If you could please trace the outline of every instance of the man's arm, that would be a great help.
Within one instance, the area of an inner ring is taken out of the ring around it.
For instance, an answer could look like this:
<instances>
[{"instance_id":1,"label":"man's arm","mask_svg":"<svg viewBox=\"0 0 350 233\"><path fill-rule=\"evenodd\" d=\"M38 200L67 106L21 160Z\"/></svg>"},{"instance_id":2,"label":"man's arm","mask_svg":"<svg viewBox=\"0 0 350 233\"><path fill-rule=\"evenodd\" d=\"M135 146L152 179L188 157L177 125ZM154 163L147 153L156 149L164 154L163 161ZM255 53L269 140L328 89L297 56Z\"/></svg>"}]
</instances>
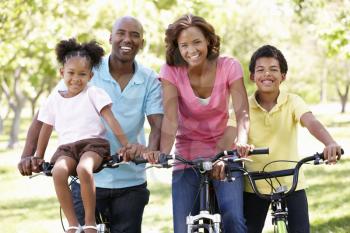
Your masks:
<instances>
[{"instance_id":1,"label":"man's arm","mask_svg":"<svg viewBox=\"0 0 350 233\"><path fill-rule=\"evenodd\" d=\"M151 114L153 115L148 115L147 118L149 124L151 128L150 135L149 133L149 138L148 149L154 151L155 151L159 150L160 144L161 128L163 116L163 114Z\"/></svg>"},{"instance_id":2,"label":"man's arm","mask_svg":"<svg viewBox=\"0 0 350 233\"><path fill-rule=\"evenodd\" d=\"M31 158L33 157L37 147L37 144L41 128L42 128L42 122L38 121L37 116L38 118L38 112L34 117L32 122L28 130L25 145L22 154L21 159L18 164L18 169L21 174L25 176L33 175L32 174L33 170L32 169L32 162Z\"/></svg>"}]
</instances>

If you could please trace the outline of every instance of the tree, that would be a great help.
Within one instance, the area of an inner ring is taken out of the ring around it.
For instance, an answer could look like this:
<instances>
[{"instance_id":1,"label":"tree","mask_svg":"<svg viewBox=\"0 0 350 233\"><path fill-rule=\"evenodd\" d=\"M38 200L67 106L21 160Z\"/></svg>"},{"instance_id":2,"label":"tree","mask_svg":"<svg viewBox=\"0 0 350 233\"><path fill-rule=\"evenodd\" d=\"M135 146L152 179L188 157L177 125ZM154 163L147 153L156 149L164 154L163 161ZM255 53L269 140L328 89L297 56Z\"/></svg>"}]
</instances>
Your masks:
<instances>
[{"instance_id":1,"label":"tree","mask_svg":"<svg viewBox=\"0 0 350 233\"><path fill-rule=\"evenodd\" d=\"M88 2L83 3L77 0L71 1L27 0L18 0L14 1L0 1L0 49L2 52L0 55L0 89L4 94L13 115L8 146L9 148L13 148L18 139L18 137L21 114L27 100L31 101L33 114L38 99L44 92L50 89L57 80L56 76L57 65L55 61L54 48L59 39L67 38L67 35L72 36L80 35L81 29L87 30L78 22L84 22L88 16L86 8Z\"/></svg>"}]
</instances>

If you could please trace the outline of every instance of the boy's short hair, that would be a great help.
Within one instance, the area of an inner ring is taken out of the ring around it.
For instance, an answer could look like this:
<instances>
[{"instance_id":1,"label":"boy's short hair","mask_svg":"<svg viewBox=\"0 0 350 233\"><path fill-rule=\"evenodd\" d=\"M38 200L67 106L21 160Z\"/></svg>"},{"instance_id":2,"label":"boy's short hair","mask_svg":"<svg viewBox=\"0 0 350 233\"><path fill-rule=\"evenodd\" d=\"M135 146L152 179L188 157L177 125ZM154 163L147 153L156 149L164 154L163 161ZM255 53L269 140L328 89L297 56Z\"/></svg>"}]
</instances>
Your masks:
<instances>
[{"instance_id":1,"label":"boy's short hair","mask_svg":"<svg viewBox=\"0 0 350 233\"><path fill-rule=\"evenodd\" d=\"M266 57L271 57L276 59L277 60L278 60L280 68L282 74L287 74L288 69L288 65L286 60L282 52L275 47L270 45L264 45L255 51L251 58L249 65L249 70L252 75L255 71L255 68L256 62L259 58Z\"/></svg>"}]
</instances>

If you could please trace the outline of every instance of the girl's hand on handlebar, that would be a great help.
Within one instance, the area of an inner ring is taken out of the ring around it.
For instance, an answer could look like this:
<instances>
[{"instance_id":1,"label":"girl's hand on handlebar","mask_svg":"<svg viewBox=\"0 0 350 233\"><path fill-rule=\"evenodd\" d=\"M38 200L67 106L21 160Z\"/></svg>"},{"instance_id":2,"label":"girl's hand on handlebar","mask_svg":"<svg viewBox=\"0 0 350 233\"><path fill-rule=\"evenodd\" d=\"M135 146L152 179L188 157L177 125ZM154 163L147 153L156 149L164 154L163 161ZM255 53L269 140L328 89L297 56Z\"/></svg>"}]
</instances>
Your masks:
<instances>
[{"instance_id":1,"label":"girl's hand on handlebar","mask_svg":"<svg viewBox=\"0 0 350 233\"><path fill-rule=\"evenodd\" d=\"M44 161L44 159L37 157L33 156L32 158L31 156L31 166L32 172L39 173L37 172L41 172L40 166Z\"/></svg>"},{"instance_id":2,"label":"girl's hand on handlebar","mask_svg":"<svg viewBox=\"0 0 350 233\"><path fill-rule=\"evenodd\" d=\"M244 158L248 156L249 152L250 151L254 149L255 148L254 145L252 145L244 143L237 143L236 146L237 151L240 156Z\"/></svg>"},{"instance_id":3,"label":"girl's hand on handlebar","mask_svg":"<svg viewBox=\"0 0 350 233\"><path fill-rule=\"evenodd\" d=\"M326 146L323 151L324 155L324 159L328 161L327 164L336 164L337 160L339 160L341 156L341 146L339 145L335 142L334 142L327 145Z\"/></svg>"}]
</instances>

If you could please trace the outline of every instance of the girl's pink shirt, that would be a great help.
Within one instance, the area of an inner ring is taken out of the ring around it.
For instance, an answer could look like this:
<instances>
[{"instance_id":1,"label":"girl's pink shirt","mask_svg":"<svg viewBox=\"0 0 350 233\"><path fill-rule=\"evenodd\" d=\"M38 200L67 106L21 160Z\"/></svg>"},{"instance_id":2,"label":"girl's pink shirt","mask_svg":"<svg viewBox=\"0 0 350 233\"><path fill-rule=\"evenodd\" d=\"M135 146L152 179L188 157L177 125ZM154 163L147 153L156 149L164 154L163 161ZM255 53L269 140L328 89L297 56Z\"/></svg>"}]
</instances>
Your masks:
<instances>
[{"instance_id":1,"label":"girl's pink shirt","mask_svg":"<svg viewBox=\"0 0 350 233\"><path fill-rule=\"evenodd\" d=\"M163 65L160 72L160 79L164 79L170 82L177 88L178 94L178 128L176 136L175 153L180 155L187 159L194 159L200 157L212 157L217 153L216 148L216 144L223 134L229 118L229 102L230 94L229 87L234 81L243 77L242 67L238 61L233 58L225 57L218 57L217 64L216 75L213 89L211 94L209 103L206 105L201 104L194 93L190 83L186 66L175 66Z\"/></svg>"}]
</instances>

